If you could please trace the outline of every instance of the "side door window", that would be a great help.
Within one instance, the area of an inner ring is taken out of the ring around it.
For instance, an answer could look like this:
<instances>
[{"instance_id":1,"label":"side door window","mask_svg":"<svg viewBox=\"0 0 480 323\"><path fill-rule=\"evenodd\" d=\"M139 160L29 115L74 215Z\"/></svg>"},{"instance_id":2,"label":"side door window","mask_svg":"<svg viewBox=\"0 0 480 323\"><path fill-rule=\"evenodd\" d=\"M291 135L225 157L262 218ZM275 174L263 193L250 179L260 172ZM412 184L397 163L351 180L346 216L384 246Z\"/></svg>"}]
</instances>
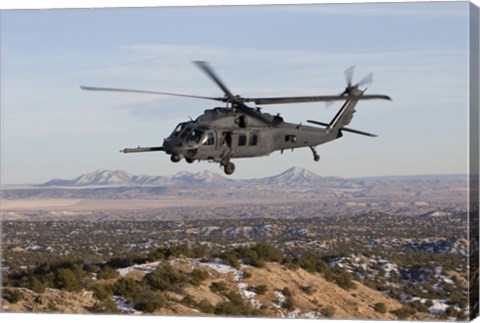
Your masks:
<instances>
[{"instance_id":1,"label":"side door window","mask_svg":"<svg viewBox=\"0 0 480 323\"><path fill-rule=\"evenodd\" d=\"M245 133L239 133L238 136L238 146L245 146L247 142L247 137Z\"/></svg>"},{"instance_id":2,"label":"side door window","mask_svg":"<svg viewBox=\"0 0 480 323\"><path fill-rule=\"evenodd\" d=\"M255 133L251 132L250 134L249 132L249 146L256 146L258 142L258 137L257 133Z\"/></svg>"}]
</instances>

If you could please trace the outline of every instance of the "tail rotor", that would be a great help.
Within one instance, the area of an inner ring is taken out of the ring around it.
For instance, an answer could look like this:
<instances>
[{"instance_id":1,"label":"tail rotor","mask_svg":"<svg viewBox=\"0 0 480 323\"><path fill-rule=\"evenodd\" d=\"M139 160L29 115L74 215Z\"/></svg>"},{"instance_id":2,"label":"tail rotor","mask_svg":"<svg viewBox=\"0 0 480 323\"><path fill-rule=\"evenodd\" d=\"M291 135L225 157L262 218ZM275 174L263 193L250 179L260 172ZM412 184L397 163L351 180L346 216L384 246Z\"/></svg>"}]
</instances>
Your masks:
<instances>
[{"instance_id":1,"label":"tail rotor","mask_svg":"<svg viewBox=\"0 0 480 323\"><path fill-rule=\"evenodd\" d=\"M342 93L338 94L341 96L345 96L353 94L354 95L360 95L364 93L373 82L373 73L370 73L353 86L353 78L355 70L355 64L344 71L345 78L347 85ZM331 101L326 102L326 107L328 107L335 102ZM366 86L363 91L359 90L359 86Z\"/></svg>"}]
</instances>

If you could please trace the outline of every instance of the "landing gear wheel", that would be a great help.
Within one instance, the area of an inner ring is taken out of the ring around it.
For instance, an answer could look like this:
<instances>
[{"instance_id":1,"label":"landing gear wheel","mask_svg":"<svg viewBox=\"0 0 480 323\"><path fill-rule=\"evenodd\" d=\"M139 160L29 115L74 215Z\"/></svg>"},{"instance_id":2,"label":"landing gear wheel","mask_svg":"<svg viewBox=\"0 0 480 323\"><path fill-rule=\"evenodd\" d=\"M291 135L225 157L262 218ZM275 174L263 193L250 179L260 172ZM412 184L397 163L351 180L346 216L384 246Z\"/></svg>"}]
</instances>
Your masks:
<instances>
[{"instance_id":1,"label":"landing gear wheel","mask_svg":"<svg viewBox=\"0 0 480 323\"><path fill-rule=\"evenodd\" d=\"M310 147L311 150L313 154L314 160L314 161L318 162L320 160L320 156L317 153L315 149L315 147L311 146L313 147Z\"/></svg>"},{"instance_id":2,"label":"landing gear wheel","mask_svg":"<svg viewBox=\"0 0 480 323\"><path fill-rule=\"evenodd\" d=\"M180 156L176 154L172 154L170 158L172 162L176 163L180 161L181 160Z\"/></svg>"},{"instance_id":3,"label":"landing gear wheel","mask_svg":"<svg viewBox=\"0 0 480 323\"><path fill-rule=\"evenodd\" d=\"M224 166L224 170L225 174L230 175L235 171L235 165L232 163L230 162Z\"/></svg>"},{"instance_id":4,"label":"landing gear wheel","mask_svg":"<svg viewBox=\"0 0 480 323\"><path fill-rule=\"evenodd\" d=\"M194 162L194 159L189 158L185 158L186 162L191 164L192 163Z\"/></svg>"}]
</instances>

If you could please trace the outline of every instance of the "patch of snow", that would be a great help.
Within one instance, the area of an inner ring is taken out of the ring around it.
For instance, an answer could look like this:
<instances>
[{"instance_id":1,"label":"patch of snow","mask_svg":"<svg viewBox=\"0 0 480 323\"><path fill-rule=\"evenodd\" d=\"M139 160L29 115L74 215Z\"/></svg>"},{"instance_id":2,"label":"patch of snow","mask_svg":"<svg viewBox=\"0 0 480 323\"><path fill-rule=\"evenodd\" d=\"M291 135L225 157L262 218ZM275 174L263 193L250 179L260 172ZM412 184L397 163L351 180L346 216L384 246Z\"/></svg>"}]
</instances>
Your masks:
<instances>
[{"instance_id":1,"label":"patch of snow","mask_svg":"<svg viewBox=\"0 0 480 323\"><path fill-rule=\"evenodd\" d=\"M287 318L298 318L302 316L300 316L301 310L297 308L293 311L288 313Z\"/></svg>"},{"instance_id":2,"label":"patch of snow","mask_svg":"<svg viewBox=\"0 0 480 323\"><path fill-rule=\"evenodd\" d=\"M238 286L240 292L245 298L250 299L254 298L254 297L258 294L252 291L248 290L247 289L248 285L244 283L240 283L236 286Z\"/></svg>"},{"instance_id":3,"label":"patch of snow","mask_svg":"<svg viewBox=\"0 0 480 323\"><path fill-rule=\"evenodd\" d=\"M220 273L221 274L226 274L231 273L238 274L238 270L228 265L224 264L222 260L218 259L214 259L207 262L203 262L199 261L197 262L202 265L210 268Z\"/></svg>"},{"instance_id":4,"label":"patch of snow","mask_svg":"<svg viewBox=\"0 0 480 323\"><path fill-rule=\"evenodd\" d=\"M238 271L235 273L234 280L235 281L237 282L242 280L244 276L244 272L242 271Z\"/></svg>"},{"instance_id":5,"label":"patch of snow","mask_svg":"<svg viewBox=\"0 0 480 323\"><path fill-rule=\"evenodd\" d=\"M450 305L446 304L446 300L432 300L433 305L430 307L429 308L430 313L435 314L440 314L444 313L449 306Z\"/></svg>"},{"instance_id":6,"label":"patch of snow","mask_svg":"<svg viewBox=\"0 0 480 323\"><path fill-rule=\"evenodd\" d=\"M321 313L317 311L310 311L312 312L307 312L302 315L302 318L312 319L316 319L321 318L323 317Z\"/></svg>"},{"instance_id":7,"label":"patch of snow","mask_svg":"<svg viewBox=\"0 0 480 323\"><path fill-rule=\"evenodd\" d=\"M275 296L277 297L278 301L277 303L274 303L274 306L280 308L282 308L285 303L286 299L285 295L279 290L275 290L274 293Z\"/></svg>"},{"instance_id":8,"label":"patch of snow","mask_svg":"<svg viewBox=\"0 0 480 323\"><path fill-rule=\"evenodd\" d=\"M118 296L113 296L113 298L112 298L115 303L117 307L121 312L125 312L129 314L133 314L137 315L142 314L142 312L134 309L134 304L129 301L122 298Z\"/></svg>"},{"instance_id":9,"label":"patch of snow","mask_svg":"<svg viewBox=\"0 0 480 323\"><path fill-rule=\"evenodd\" d=\"M330 268L334 268L338 266L339 268L343 268L344 265L342 263L345 258L344 257L340 257L338 258L337 258L329 263L330 267Z\"/></svg>"},{"instance_id":10,"label":"patch of snow","mask_svg":"<svg viewBox=\"0 0 480 323\"><path fill-rule=\"evenodd\" d=\"M125 277L128 273L134 270L142 271L142 272L146 273L150 273L154 271L160 265L161 261L155 261L157 262L152 262L138 265L136 264L128 267L117 269L117 271L121 277Z\"/></svg>"}]
</instances>

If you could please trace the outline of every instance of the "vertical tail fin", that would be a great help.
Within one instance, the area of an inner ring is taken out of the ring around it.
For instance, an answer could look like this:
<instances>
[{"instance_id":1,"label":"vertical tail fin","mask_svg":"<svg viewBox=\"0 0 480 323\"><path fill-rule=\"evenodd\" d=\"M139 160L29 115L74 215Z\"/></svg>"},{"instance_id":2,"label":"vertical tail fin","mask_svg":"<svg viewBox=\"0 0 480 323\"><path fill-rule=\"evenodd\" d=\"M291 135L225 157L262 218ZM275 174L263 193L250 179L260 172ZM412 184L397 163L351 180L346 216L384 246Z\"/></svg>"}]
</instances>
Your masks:
<instances>
[{"instance_id":1,"label":"vertical tail fin","mask_svg":"<svg viewBox=\"0 0 480 323\"><path fill-rule=\"evenodd\" d=\"M349 124L351 121L355 112L355 107L358 101L359 100L350 99L352 100L347 100L329 124L327 128L328 130L332 130L339 129Z\"/></svg>"}]
</instances>

